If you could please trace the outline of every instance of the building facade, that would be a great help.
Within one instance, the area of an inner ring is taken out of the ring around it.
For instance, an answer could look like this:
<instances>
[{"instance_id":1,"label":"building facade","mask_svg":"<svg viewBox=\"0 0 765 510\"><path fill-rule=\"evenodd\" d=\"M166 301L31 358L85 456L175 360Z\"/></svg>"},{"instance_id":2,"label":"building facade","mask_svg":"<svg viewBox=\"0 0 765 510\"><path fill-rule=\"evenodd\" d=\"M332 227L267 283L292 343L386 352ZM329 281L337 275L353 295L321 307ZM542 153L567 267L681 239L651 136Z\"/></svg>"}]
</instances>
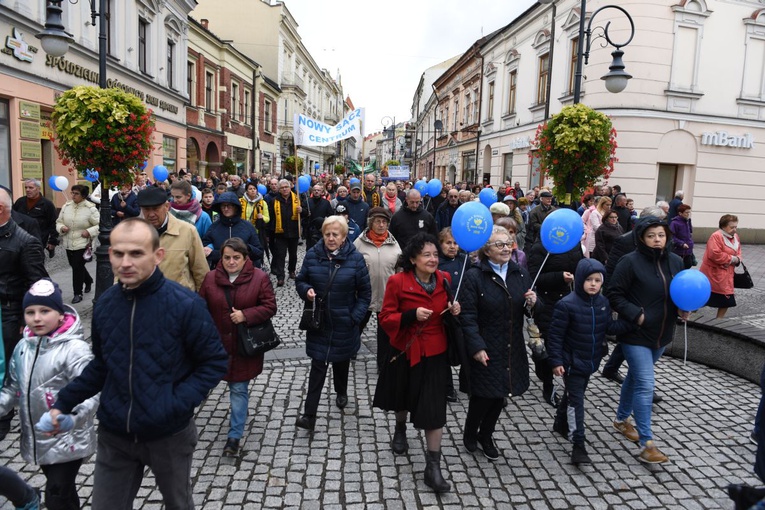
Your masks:
<instances>
[{"instance_id":1,"label":"building facade","mask_svg":"<svg viewBox=\"0 0 765 510\"><path fill-rule=\"evenodd\" d=\"M635 37L623 48L626 71L633 76L624 92L613 94L607 91L601 77L608 73L614 48L594 39L597 29L610 22L609 35L616 45L630 39L629 20L615 9L603 9L593 22L593 45L583 72L581 102L610 116L617 132L618 160L609 183L620 185L639 209L673 197L677 190L685 191L685 203L692 206L695 237L705 239L716 227L722 213L738 215L741 238L748 242L765 242L765 216L758 204L765 187L764 157L765 115L765 9L760 1L662 0L650 3L633 0L618 2L634 19ZM533 141L538 126L564 106L573 104L581 1L557 0L553 19L553 6L536 4L501 29L479 41L472 60L456 64L437 79L437 118L443 122L445 132L437 136L435 176L449 180L488 180L494 187L509 179L527 189L545 180L535 169ZM470 126L469 93L478 89L480 109L476 147L462 146L454 136L455 122ZM420 107L413 111L420 130L434 119L431 108ZM585 21L608 1L589 0ZM479 84L468 91L469 68L480 70ZM470 153L475 150L475 176Z\"/></svg>"},{"instance_id":2,"label":"building facade","mask_svg":"<svg viewBox=\"0 0 765 510\"><path fill-rule=\"evenodd\" d=\"M212 30L231 40L234 46L261 65L265 74L273 78L280 91L280 97L275 105L276 135L276 156L273 167L275 173L282 173L281 165L288 156L297 156L303 159L306 171L321 173L330 170L340 159L341 146L337 144L324 147L294 147L293 120L295 114L300 113L333 126L342 119L345 104L339 77L333 78L328 71L319 67L303 44L298 31L298 24L283 2L263 0L229 0L222 2L211 0L200 0L192 15L197 19L208 19Z\"/></svg>"},{"instance_id":3,"label":"building facade","mask_svg":"<svg viewBox=\"0 0 765 510\"><path fill-rule=\"evenodd\" d=\"M10 0L0 0L0 34L4 43L0 56L0 183L11 188L15 197L22 196L24 178L37 178L43 182L45 195L61 205L64 197L47 188L47 179L53 175L64 175L74 184L80 178L61 164L50 139L56 135L51 129L50 116L58 94L77 85L99 85L98 22L93 26L88 2L71 3L63 2L63 24L75 41L63 57L46 55L35 36L44 27L46 16L45 3ZM187 50L188 15L195 2L183 0L162 1L154 0L107 0L107 86L121 88L138 96L153 110L156 126L153 151L147 169L160 163L174 169L186 166L186 128L184 103L186 99L184 56Z\"/></svg>"}]
</instances>

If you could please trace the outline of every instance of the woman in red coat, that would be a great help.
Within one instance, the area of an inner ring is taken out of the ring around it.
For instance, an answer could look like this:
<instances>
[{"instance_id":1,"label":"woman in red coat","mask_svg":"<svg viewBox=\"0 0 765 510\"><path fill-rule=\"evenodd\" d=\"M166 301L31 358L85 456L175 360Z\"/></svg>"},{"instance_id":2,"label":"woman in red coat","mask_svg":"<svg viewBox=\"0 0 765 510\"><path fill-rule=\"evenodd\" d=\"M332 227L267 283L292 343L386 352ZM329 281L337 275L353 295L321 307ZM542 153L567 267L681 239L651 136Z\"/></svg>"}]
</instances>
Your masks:
<instances>
[{"instance_id":1,"label":"woman in red coat","mask_svg":"<svg viewBox=\"0 0 765 510\"><path fill-rule=\"evenodd\" d=\"M231 407L230 414L230 427L227 440L223 452L224 456L236 456L239 452L239 444L244 432L244 427L248 414L249 392L249 382L262 372L263 364L263 355L248 357L240 356L237 347L237 324L242 323L251 326L263 323L274 316L277 310L275 295L270 279L266 273L254 267L248 255L248 246L240 239L235 237L224 241L221 250L221 262L216 269L207 274L199 291L201 297L205 300L219 332L224 347L229 355L229 364L228 371L224 379L229 385ZM232 306L227 303L226 290L228 291Z\"/></svg>"},{"instance_id":2,"label":"woman in red coat","mask_svg":"<svg viewBox=\"0 0 765 510\"><path fill-rule=\"evenodd\" d=\"M438 242L431 234L417 233L403 250L401 261L404 271L391 276L387 282L379 319L384 330L390 336L391 358L381 370L374 399L374 407L396 412L396 426L392 446L394 453L405 453L408 448L406 436L406 418L408 412L415 428L424 429L427 446L424 482L438 493L450 491L450 484L444 480L440 468L441 442L443 428L446 422L446 395L451 374L447 353L447 340L442 313L459 314L459 303L449 304L449 274L438 270L439 257Z\"/></svg>"},{"instance_id":3,"label":"woman in red coat","mask_svg":"<svg viewBox=\"0 0 765 510\"><path fill-rule=\"evenodd\" d=\"M706 306L718 308L716 318L723 319L729 307L736 307L733 281L734 269L742 263L741 243L737 234L738 219L736 215L726 214L719 219L719 230L713 233L708 240L700 269L710 280L712 292Z\"/></svg>"}]
</instances>

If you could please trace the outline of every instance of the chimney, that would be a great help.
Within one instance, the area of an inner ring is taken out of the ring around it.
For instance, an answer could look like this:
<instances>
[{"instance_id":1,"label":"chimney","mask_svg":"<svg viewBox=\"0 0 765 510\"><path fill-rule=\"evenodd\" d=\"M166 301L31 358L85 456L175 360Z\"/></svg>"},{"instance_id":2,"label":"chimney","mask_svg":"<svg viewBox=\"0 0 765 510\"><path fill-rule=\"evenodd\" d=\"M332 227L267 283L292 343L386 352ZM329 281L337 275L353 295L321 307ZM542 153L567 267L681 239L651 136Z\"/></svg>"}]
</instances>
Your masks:
<instances>
[{"instance_id":1,"label":"chimney","mask_svg":"<svg viewBox=\"0 0 765 510\"><path fill-rule=\"evenodd\" d=\"M208 25L209 27L209 20L207 19L201 19L201 23L202 27L206 30L209 30Z\"/></svg>"}]
</instances>

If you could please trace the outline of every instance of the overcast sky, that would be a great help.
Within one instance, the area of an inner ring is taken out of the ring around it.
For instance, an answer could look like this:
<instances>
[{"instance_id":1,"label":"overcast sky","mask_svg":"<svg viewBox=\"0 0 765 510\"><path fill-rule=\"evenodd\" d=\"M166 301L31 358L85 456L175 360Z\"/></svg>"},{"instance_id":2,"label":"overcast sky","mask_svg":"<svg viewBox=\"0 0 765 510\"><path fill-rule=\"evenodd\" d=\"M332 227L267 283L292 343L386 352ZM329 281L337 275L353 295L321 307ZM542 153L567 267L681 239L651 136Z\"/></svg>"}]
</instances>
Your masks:
<instances>
[{"instance_id":1,"label":"overcast sky","mask_svg":"<svg viewBox=\"0 0 765 510\"><path fill-rule=\"evenodd\" d=\"M384 116L395 117L397 123L409 119L413 97L422 74L426 69L457 55L462 55L478 38L506 25L533 4L536 0L390 0L378 3L354 0L283 0L299 25L298 31L306 48L320 67L326 68L335 79L339 69L344 94L350 97L356 107L366 108L366 134L381 130Z\"/></svg>"}]
</instances>

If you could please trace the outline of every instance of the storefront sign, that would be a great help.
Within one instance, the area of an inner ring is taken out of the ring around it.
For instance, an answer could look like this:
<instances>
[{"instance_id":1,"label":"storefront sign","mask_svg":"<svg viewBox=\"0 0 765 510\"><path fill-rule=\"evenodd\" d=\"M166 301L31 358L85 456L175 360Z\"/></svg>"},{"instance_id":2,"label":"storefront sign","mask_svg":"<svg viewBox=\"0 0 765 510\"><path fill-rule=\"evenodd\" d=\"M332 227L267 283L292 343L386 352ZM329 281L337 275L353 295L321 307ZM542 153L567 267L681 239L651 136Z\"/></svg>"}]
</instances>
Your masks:
<instances>
[{"instance_id":1,"label":"storefront sign","mask_svg":"<svg viewBox=\"0 0 765 510\"><path fill-rule=\"evenodd\" d=\"M47 54L45 62L46 66L56 68L60 71L96 84L99 84L99 72L87 68L69 61L64 57L53 57ZM119 88L126 92L134 95L138 97L149 105L174 114L177 114L179 110L178 106L158 98L143 91L123 83L116 79L107 79L107 88Z\"/></svg>"},{"instance_id":2,"label":"storefront sign","mask_svg":"<svg viewBox=\"0 0 765 510\"><path fill-rule=\"evenodd\" d=\"M37 179L39 180L43 178L43 168L41 162L34 162L22 161L21 164L22 174L22 178L27 179Z\"/></svg>"},{"instance_id":3,"label":"storefront sign","mask_svg":"<svg viewBox=\"0 0 765 510\"><path fill-rule=\"evenodd\" d=\"M41 128L39 122L35 122L19 121L20 131L20 137L25 139L40 140L41 136Z\"/></svg>"},{"instance_id":4,"label":"storefront sign","mask_svg":"<svg viewBox=\"0 0 765 510\"><path fill-rule=\"evenodd\" d=\"M21 147L21 159L28 159L40 161L42 156L41 151L41 146L40 141L34 142L20 141Z\"/></svg>"},{"instance_id":5,"label":"storefront sign","mask_svg":"<svg viewBox=\"0 0 765 510\"><path fill-rule=\"evenodd\" d=\"M21 118L26 119L40 121L40 104L24 101L19 101L19 114Z\"/></svg>"},{"instance_id":6,"label":"storefront sign","mask_svg":"<svg viewBox=\"0 0 765 510\"><path fill-rule=\"evenodd\" d=\"M41 121L40 126L40 139L47 140L54 138L54 132L51 126L51 122L49 121Z\"/></svg>"},{"instance_id":7,"label":"storefront sign","mask_svg":"<svg viewBox=\"0 0 765 510\"><path fill-rule=\"evenodd\" d=\"M23 40L24 34L15 27L13 27L13 35L6 37L5 47L1 50L4 53L12 55L18 60L29 63L33 62L34 55L38 50L35 46L30 46L27 42Z\"/></svg>"},{"instance_id":8,"label":"storefront sign","mask_svg":"<svg viewBox=\"0 0 765 510\"><path fill-rule=\"evenodd\" d=\"M706 132L702 134L701 141L701 145L718 146L748 149L754 148L754 143L753 135L749 134L744 134L739 136L728 134L725 130L712 133Z\"/></svg>"}]
</instances>

